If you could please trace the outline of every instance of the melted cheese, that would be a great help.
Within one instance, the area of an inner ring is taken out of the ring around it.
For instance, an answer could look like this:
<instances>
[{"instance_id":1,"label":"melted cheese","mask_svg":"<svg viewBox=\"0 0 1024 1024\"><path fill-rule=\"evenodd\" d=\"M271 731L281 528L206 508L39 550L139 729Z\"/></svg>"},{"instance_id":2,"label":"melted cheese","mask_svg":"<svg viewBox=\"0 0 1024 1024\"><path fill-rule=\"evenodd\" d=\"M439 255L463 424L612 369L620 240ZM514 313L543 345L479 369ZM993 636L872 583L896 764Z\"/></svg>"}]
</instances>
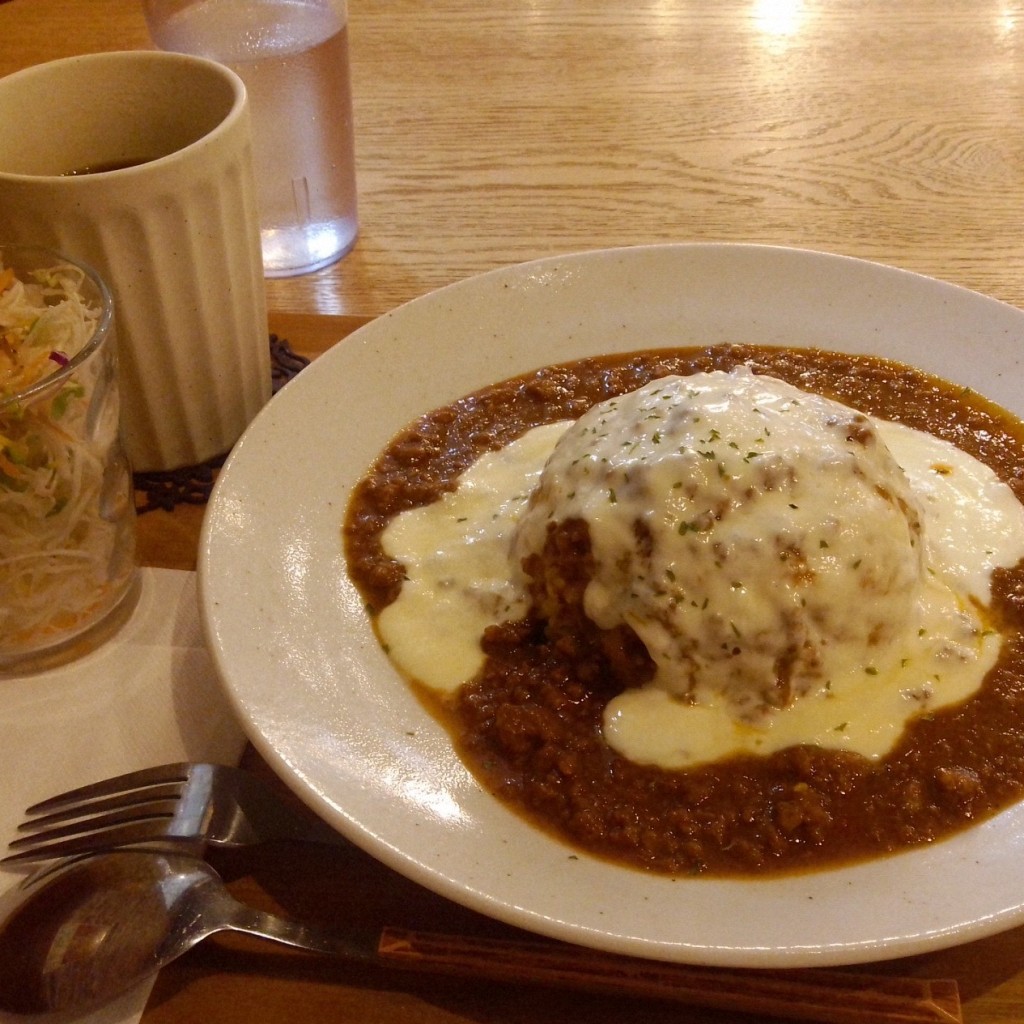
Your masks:
<instances>
[{"instance_id":1,"label":"melted cheese","mask_svg":"<svg viewBox=\"0 0 1024 1024\"><path fill-rule=\"evenodd\" d=\"M457 489L430 505L402 513L389 524L382 539L384 551L403 564L407 574L398 599L381 612L376 626L389 656L406 675L436 690L455 690L477 672L484 662L479 640L488 625L522 616L528 610L523 578L509 557L512 533L541 474L544 463L568 425L564 422L536 428L504 448L481 456L460 478Z\"/></svg>"},{"instance_id":2,"label":"melted cheese","mask_svg":"<svg viewBox=\"0 0 1024 1024\"><path fill-rule=\"evenodd\" d=\"M729 431L697 422L688 463L689 505L677 494L678 458L640 475L644 451L614 466L624 436L586 441L598 469L585 489L564 466L554 476L561 494L544 496L541 473L546 461L578 460L582 452L555 448L569 432L594 428L594 419L537 428L503 450L483 456L462 478L455 493L395 518L382 537L386 552L405 564L408 578L399 597L377 620L382 640L400 671L438 691L454 691L484 663L478 640L488 624L521 616L528 606L518 561L551 516L584 515L601 565L613 564L636 544L621 525L659 509L665 535L687 542L671 556L688 560L691 584L685 603L665 585L666 574L681 576L680 563L630 564L650 576L629 589L613 575L596 579L587 592L586 611L600 626L625 621L644 639L658 668L654 682L616 696L605 711L605 739L628 759L670 768L695 765L742 752L765 753L800 742L847 749L875 759L888 752L912 716L964 699L976 690L997 656L1001 639L985 627L984 611L992 569L1024 558L1024 511L1007 486L980 462L933 436L843 410L832 435L819 418L807 432L800 415L791 418L800 441L784 424L796 404L811 404L819 399L748 376L758 390L752 419L728 415ZM814 606L798 636L804 646L819 645L803 670L795 698L782 707L769 706L756 680L776 656L780 622L791 628L800 601ZM735 373L726 381L686 380L674 393L680 423L738 390ZM824 585L808 589L757 555L767 544L798 555ZM673 404L653 387L634 401L625 433L634 445L651 403ZM723 497L738 488L735 502L760 512L748 521L721 514ZM648 431L646 455L659 454L674 431ZM699 526L709 496L718 494L720 519ZM778 406L771 441L764 431L763 412L771 402ZM717 659L717 649L729 642L740 653ZM702 657L700 673L679 671ZM737 658L747 658L746 671L735 673ZM751 480L760 498L750 503Z\"/></svg>"},{"instance_id":3,"label":"melted cheese","mask_svg":"<svg viewBox=\"0 0 1024 1024\"><path fill-rule=\"evenodd\" d=\"M730 712L750 722L769 715L847 669L848 657L866 658L917 626L914 603L925 576L921 513L907 479L866 416L838 403L743 369L666 378L593 407L566 432L551 456L515 537L515 558L542 551L550 523L578 519L588 524L594 570L583 599L587 618L603 629L628 626L644 644L657 669L655 686L700 704L726 703Z\"/></svg>"}]
</instances>

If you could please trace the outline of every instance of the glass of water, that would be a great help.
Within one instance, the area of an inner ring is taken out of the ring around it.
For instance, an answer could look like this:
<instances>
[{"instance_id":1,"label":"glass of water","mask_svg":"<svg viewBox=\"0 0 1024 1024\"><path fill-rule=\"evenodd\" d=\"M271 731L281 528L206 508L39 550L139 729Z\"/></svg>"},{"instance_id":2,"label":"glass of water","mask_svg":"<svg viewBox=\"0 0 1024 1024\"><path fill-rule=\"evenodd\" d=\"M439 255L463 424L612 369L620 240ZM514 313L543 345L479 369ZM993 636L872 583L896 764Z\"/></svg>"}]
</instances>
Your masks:
<instances>
[{"instance_id":1,"label":"glass of water","mask_svg":"<svg viewBox=\"0 0 1024 1024\"><path fill-rule=\"evenodd\" d=\"M335 262L353 246L358 228L346 0L145 0L145 12L150 34L159 48L207 57L229 66L245 81L252 118L254 168L258 191L264 273L269 277L286 277L314 271Z\"/></svg>"}]
</instances>

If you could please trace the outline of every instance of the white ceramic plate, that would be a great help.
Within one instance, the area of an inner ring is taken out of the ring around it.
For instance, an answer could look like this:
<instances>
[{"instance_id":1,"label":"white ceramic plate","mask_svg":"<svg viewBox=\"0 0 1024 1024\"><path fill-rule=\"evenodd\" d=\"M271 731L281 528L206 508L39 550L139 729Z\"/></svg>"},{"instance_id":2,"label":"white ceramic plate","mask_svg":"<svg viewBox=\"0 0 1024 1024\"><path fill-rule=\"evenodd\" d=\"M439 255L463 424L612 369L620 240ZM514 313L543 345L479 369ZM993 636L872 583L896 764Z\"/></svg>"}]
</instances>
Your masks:
<instances>
[{"instance_id":1,"label":"white ceramic plate","mask_svg":"<svg viewBox=\"0 0 1024 1024\"><path fill-rule=\"evenodd\" d=\"M723 965L790 966L850 963L916 953L983 936L1024 922L1024 807L1019 806L947 842L849 868L770 880L731 881L655 877L585 857L530 828L481 790L380 650L359 597L347 576L339 532L351 487L394 433L416 416L490 382L552 362L620 350L733 341L823 348L892 356L972 387L1023 416L1024 312L962 289L884 266L812 252L757 246L696 244L599 251L510 267L432 293L372 322L316 361L266 407L231 454L208 511L201 550L201 594L208 635L222 677L253 744L302 799L353 841L393 868L454 901L536 932L591 946L659 959Z\"/></svg>"}]
</instances>

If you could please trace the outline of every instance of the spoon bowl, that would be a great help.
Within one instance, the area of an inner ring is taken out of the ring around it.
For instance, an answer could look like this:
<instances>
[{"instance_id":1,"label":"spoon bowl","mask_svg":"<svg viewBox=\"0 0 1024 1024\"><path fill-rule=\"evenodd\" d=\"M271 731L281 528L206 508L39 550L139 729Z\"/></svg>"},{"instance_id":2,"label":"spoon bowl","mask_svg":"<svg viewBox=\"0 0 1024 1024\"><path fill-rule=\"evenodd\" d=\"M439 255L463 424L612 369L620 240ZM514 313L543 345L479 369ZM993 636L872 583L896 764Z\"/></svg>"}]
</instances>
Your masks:
<instances>
[{"instance_id":1,"label":"spoon bowl","mask_svg":"<svg viewBox=\"0 0 1024 1024\"><path fill-rule=\"evenodd\" d=\"M85 1011L106 1003L131 989L216 931L240 931L294 946L357 960L373 960L375 949L348 936L325 936L301 925L242 905L228 893L220 876L205 862L188 856L163 852L122 850L76 860L60 870L48 872L28 888L26 898L0 926L0 1010L18 1014L40 1014L71 1010Z\"/></svg>"}]
</instances>

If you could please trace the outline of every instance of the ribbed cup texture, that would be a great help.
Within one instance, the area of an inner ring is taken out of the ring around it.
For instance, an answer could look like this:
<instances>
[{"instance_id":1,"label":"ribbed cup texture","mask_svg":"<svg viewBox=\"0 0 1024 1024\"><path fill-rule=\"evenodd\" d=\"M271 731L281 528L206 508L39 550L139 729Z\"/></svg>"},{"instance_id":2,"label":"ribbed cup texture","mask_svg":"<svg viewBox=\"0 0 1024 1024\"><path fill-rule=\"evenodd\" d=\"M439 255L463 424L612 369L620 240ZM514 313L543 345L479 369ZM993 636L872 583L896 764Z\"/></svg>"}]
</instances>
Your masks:
<instances>
[{"instance_id":1,"label":"ribbed cup texture","mask_svg":"<svg viewBox=\"0 0 1024 1024\"><path fill-rule=\"evenodd\" d=\"M130 459L136 469L159 469L198 464L229 449L269 397L271 379L262 269L258 259L259 237L251 178L237 159L219 173L188 183L171 196L123 212L118 222L101 224L99 241L121 318L122 423Z\"/></svg>"},{"instance_id":2,"label":"ribbed cup texture","mask_svg":"<svg viewBox=\"0 0 1024 1024\"><path fill-rule=\"evenodd\" d=\"M124 445L135 471L167 470L198 464L228 451L270 396L271 378L265 297L248 107L237 107L210 133L170 155L112 172L65 177L56 174L0 176L0 240L45 245L90 265L103 277L113 295L116 314ZM159 100L202 108L201 99L186 94ZM164 64L188 59L164 54L151 58ZM214 73L220 93L228 89L221 70ZM185 84L209 87L208 74Z\"/></svg>"}]
</instances>

